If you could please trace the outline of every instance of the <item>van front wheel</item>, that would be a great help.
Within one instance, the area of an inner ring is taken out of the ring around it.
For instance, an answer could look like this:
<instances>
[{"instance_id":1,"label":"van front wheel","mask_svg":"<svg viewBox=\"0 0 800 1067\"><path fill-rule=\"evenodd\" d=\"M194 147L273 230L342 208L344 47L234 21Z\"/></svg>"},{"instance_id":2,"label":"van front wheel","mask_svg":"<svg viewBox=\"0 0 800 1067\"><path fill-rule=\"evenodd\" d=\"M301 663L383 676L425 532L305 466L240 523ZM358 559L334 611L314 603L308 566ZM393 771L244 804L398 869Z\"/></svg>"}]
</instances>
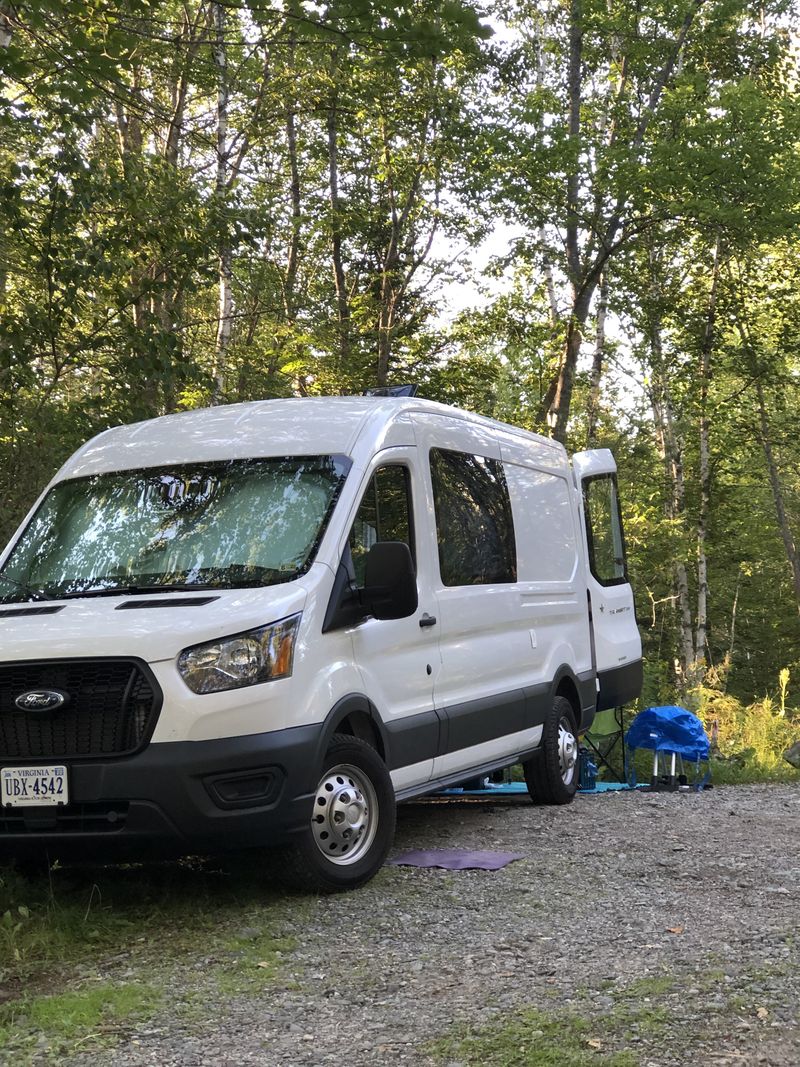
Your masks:
<instances>
[{"instance_id":1,"label":"van front wheel","mask_svg":"<svg viewBox=\"0 0 800 1067\"><path fill-rule=\"evenodd\" d=\"M522 764L526 783L531 798L535 803L559 805L569 803L573 798L577 790L579 774L577 730L574 711L570 702L564 697L556 696L544 722L540 748L531 759Z\"/></svg>"},{"instance_id":2,"label":"van front wheel","mask_svg":"<svg viewBox=\"0 0 800 1067\"><path fill-rule=\"evenodd\" d=\"M383 864L394 837L396 810L394 792L388 769L378 754L369 744L355 737L337 734L333 738L325 758L314 796L308 827L287 851L283 871L284 879L297 888L325 892L356 888L371 879Z\"/></svg>"}]
</instances>

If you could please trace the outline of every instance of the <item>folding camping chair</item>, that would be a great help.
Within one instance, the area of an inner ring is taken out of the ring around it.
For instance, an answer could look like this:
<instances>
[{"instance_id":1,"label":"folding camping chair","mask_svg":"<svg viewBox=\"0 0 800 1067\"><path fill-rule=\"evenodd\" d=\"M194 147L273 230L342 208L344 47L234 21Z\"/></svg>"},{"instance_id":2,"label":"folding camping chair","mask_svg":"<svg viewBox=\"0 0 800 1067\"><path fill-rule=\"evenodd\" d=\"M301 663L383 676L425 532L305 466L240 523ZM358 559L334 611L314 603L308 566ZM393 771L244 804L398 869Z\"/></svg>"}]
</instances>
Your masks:
<instances>
[{"instance_id":1,"label":"folding camping chair","mask_svg":"<svg viewBox=\"0 0 800 1067\"><path fill-rule=\"evenodd\" d=\"M701 720L692 712L677 705L648 707L634 718L629 728L625 739L626 751L632 752L638 748L653 750L653 766L650 788L654 791L683 791L692 788L699 790L708 787L710 775L708 764L710 752L710 743ZM701 761L707 763L707 769L702 778L690 784L684 769L684 759L694 761L699 779ZM635 770L632 778L635 785Z\"/></svg>"},{"instance_id":2,"label":"folding camping chair","mask_svg":"<svg viewBox=\"0 0 800 1067\"><path fill-rule=\"evenodd\" d=\"M624 741L624 708L618 707L604 710L596 714L590 729L582 738L582 743L589 748L599 766L604 766L616 782L627 782L627 762Z\"/></svg>"}]
</instances>

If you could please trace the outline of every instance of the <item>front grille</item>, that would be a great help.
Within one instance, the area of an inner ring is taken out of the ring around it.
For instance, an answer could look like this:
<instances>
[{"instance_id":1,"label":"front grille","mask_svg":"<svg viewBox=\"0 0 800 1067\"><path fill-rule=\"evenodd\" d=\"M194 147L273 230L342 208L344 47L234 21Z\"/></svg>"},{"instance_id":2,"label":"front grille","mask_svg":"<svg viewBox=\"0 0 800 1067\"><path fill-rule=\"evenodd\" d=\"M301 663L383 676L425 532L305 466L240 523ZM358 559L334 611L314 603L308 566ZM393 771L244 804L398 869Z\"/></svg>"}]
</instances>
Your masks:
<instances>
[{"instance_id":1,"label":"front grille","mask_svg":"<svg viewBox=\"0 0 800 1067\"><path fill-rule=\"evenodd\" d=\"M0 664L0 760L59 760L74 757L102 757L128 755L138 749L150 738L162 703L160 690L150 671L140 662L128 659L87 659ZM60 708L43 712L22 711L14 704L17 697L32 690L55 690L68 694L69 700Z\"/></svg>"},{"instance_id":2,"label":"front grille","mask_svg":"<svg viewBox=\"0 0 800 1067\"><path fill-rule=\"evenodd\" d=\"M129 803L111 803L73 804L57 809L39 809L35 815L30 809L25 813L8 808L0 815L0 835L39 833L103 833L120 832L125 828L129 807Z\"/></svg>"}]
</instances>

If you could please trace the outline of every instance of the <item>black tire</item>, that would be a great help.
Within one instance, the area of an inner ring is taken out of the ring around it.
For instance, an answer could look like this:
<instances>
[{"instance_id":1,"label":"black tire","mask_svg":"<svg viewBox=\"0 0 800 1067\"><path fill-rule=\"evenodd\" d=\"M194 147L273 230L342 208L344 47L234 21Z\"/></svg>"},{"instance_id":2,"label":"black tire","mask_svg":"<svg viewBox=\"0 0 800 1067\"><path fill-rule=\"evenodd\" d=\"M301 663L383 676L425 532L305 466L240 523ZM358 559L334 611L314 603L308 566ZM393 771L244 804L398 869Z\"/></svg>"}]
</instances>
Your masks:
<instances>
[{"instance_id":1,"label":"black tire","mask_svg":"<svg viewBox=\"0 0 800 1067\"><path fill-rule=\"evenodd\" d=\"M377 752L369 744L353 736L337 734L333 738L321 767L308 826L281 854L278 874L284 883L304 891L331 892L356 888L370 880L382 866L393 841L396 818L396 802L389 771Z\"/></svg>"},{"instance_id":2,"label":"black tire","mask_svg":"<svg viewBox=\"0 0 800 1067\"><path fill-rule=\"evenodd\" d=\"M522 765L527 787L532 800L537 804L560 805L570 803L577 792L579 773L577 727L575 713L569 701L564 697L556 696L544 722L541 745L533 757Z\"/></svg>"}]
</instances>

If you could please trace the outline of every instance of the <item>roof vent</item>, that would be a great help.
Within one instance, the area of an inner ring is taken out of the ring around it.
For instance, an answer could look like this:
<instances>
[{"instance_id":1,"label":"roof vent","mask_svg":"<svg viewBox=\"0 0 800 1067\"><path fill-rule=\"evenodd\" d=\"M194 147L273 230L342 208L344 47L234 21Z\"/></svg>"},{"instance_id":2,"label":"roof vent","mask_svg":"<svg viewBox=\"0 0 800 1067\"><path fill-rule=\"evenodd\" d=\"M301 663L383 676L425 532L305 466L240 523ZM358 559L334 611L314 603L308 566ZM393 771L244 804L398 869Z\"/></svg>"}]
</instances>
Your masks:
<instances>
[{"instance_id":1,"label":"roof vent","mask_svg":"<svg viewBox=\"0 0 800 1067\"><path fill-rule=\"evenodd\" d=\"M379 387L365 390L363 395L373 397L414 397L417 393L418 386L414 384L403 385L390 387Z\"/></svg>"}]
</instances>

